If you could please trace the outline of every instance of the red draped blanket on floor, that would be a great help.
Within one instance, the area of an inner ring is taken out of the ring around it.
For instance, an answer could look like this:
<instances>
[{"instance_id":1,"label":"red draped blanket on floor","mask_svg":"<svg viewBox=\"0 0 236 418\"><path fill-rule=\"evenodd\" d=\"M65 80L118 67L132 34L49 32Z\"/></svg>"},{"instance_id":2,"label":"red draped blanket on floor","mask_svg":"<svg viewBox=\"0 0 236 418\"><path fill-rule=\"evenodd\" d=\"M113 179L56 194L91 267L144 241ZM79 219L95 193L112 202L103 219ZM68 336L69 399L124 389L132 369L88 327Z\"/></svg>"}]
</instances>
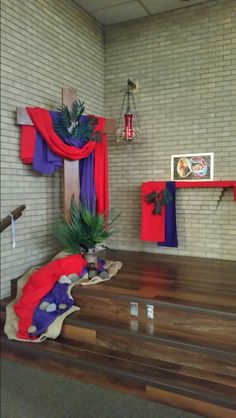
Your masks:
<instances>
[{"instance_id":1,"label":"red draped blanket on floor","mask_svg":"<svg viewBox=\"0 0 236 418\"><path fill-rule=\"evenodd\" d=\"M43 297L50 291L62 275L66 275L74 273L80 274L86 265L85 261L81 255L72 255L55 260L47 264L32 274L28 280L22 291L22 295L19 300L14 306L15 313L19 317L17 338L28 339L29 337L28 329L32 324L32 320L35 308Z\"/></svg>"}]
</instances>

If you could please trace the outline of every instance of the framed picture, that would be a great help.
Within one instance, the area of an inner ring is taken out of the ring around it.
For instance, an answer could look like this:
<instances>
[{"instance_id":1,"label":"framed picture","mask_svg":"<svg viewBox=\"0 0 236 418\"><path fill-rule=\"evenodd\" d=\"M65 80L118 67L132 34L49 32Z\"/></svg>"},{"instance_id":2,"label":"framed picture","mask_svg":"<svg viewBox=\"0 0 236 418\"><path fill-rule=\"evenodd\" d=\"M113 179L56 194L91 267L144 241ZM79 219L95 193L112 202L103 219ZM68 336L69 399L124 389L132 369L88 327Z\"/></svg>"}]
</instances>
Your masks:
<instances>
[{"instance_id":1,"label":"framed picture","mask_svg":"<svg viewBox=\"0 0 236 418\"><path fill-rule=\"evenodd\" d=\"M171 180L182 181L209 181L213 180L214 158L214 153L201 153L197 154L193 154L173 155L171 157Z\"/></svg>"}]
</instances>

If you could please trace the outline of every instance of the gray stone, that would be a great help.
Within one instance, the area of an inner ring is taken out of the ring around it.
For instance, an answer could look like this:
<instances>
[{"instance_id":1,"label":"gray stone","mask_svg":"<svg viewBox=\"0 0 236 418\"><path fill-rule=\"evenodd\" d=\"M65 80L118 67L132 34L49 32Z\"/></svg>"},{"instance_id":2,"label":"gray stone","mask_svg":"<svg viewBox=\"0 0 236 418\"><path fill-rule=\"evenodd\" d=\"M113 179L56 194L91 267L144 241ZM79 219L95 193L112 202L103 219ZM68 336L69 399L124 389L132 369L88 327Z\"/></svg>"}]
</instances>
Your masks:
<instances>
[{"instance_id":1,"label":"gray stone","mask_svg":"<svg viewBox=\"0 0 236 418\"><path fill-rule=\"evenodd\" d=\"M91 279L96 276L97 276L97 271L95 270L90 270L88 273L88 278Z\"/></svg>"},{"instance_id":2,"label":"gray stone","mask_svg":"<svg viewBox=\"0 0 236 418\"><path fill-rule=\"evenodd\" d=\"M31 325L28 329L28 333L31 334L37 331L37 327L33 325Z\"/></svg>"},{"instance_id":3,"label":"gray stone","mask_svg":"<svg viewBox=\"0 0 236 418\"><path fill-rule=\"evenodd\" d=\"M68 275L68 277L71 281L72 282L74 283L75 282L79 279L79 275L76 273L72 273Z\"/></svg>"},{"instance_id":4,"label":"gray stone","mask_svg":"<svg viewBox=\"0 0 236 418\"><path fill-rule=\"evenodd\" d=\"M66 304L62 303L60 303L58 307L58 308L62 310L66 308L68 306Z\"/></svg>"},{"instance_id":5,"label":"gray stone","mask_svg":"<svg viewBox=\"0 0 236 418\"><path fill-rule=\"evenodd\" d=\"M58 281L60 284L71 284L71 279L65 275L62 275Z\"/></svg>"},{"instance_id":6,"label":"gray stone","mask_svg":"<svg viewBox=\"0 0 236 418\"><path fill-rule=\"evenodd\" d=\"M48 305L46 309L47 312L55 312L57 308L56 304L54 303L52 303Z\"/></svg>"},{"instance_id":7,"label":"gray stone","mask_svg":"<svg viewBox=\"0 0 236 418\"><path fill-rule=\"evenodd\" d=\"M99 273L99 277L101 277L103 279L107 279L109 277L108 272L104 270L105 271L103 271Z\"/></svg>"},{"instance_id":8,"label":"gray stone","mask_svg":"<svg viewBox=\"0 0 236 418\"><path fill-rule=\"evenodd\" d=\"M42 310L46 310L46 309L49 304L49 302L45 301L44 301L40 304L39 309Z\"/></svg>"}]
</instances>

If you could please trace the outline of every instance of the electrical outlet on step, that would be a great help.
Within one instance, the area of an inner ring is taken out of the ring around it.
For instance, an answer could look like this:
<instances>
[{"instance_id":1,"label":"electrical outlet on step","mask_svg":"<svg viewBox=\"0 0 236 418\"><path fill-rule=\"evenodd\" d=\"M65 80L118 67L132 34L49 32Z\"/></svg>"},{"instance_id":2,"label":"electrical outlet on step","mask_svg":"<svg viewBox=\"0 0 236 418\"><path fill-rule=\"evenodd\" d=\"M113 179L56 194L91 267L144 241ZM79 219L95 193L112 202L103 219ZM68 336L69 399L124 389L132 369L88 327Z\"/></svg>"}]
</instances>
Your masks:
<instances>
[{"instance_id":1,"label":"electrical outlet on step","mask_svg":"<svg viewBox=\"0 0 236 418\"><path fill-rule=\"evenodd\" d=\"M138 316L138 303L134 302L130 302L130 315L134 316Z\"/></svg>"},{"instance_id":2,"label":"electrical outlet on step","mask_svg":"<svg viewBox=\"0 0 236 418\"><path fill-rule=\"evenodd\" d=\"M146 307L146 315L148 319L154 319L154 305L151 305L147 304Z\"/></svg>"}]
</instances>

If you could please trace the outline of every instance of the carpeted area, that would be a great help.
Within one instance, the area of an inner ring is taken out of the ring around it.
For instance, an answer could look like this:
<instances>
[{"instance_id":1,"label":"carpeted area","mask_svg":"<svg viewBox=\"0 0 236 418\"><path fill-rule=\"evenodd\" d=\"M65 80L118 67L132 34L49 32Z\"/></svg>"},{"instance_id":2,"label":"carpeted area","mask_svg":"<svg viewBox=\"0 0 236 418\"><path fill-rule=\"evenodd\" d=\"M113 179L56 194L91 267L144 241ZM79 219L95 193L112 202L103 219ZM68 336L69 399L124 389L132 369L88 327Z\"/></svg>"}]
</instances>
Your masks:
<instances>
[{"instance_id":1,"label":"carpeted area","mask_svg":"<svg viewBox=\"0 0 236 418\"><path fill-rule=\"evenodd\" d=\"M18 363L2 360L1 367L1 418L197 418L197 415L172 408L153 402L149 402L139 398L104 389L94 385L84 383L80 381L59 376L55 374L45 372L18 364Z\"/></svg>"},{"instance_id":2,"label":"carpeted area","mask_svg":"<svg viewBox=\"0 0 236 418\"><path fill-rule=\"evenodd\" d=\"M143 400L139 398L104 389L94 385L84 383L80 381L59 376L55 374L43 372L43 371L20 365L14 362L2 360L1 365L1 418L199 418L199 416L160 404Z\"/></svg>"}]
</instances>

